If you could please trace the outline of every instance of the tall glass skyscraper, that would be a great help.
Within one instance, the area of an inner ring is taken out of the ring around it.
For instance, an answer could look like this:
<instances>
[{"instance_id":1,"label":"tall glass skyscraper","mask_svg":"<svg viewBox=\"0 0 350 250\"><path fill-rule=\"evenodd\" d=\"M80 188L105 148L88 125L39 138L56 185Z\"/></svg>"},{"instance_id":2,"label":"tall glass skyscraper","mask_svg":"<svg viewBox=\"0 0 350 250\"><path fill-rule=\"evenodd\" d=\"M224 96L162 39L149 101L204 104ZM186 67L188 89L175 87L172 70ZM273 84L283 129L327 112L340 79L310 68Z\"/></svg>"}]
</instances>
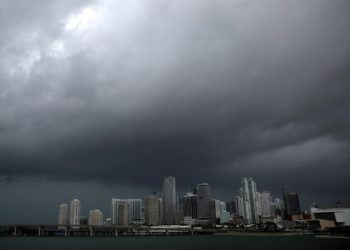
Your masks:
<instances>
[{"instance_id":1,"label":"tall glass skyscraper","mask_svg":"<svg viewBox=\"0 0 350 250\"><path fill-rule=\"evenodd\" d=\"M198 216L198 220L201 221L208 221L209 224L210 220L210 206L211 194L210 187L208 183L202 183L197 186L197 196Z\"/></svg>"},{"instance_id":2,"label":"tall glass skyscraper","mask_svg":"<svg viewBox=\"0 0 350 250\"><path fill-rule=\"evenodd\" d=\"M163 200L163 220L164 224L168 225L172 225L176 224L176 194L175 177L169 176L164 179L163 184L163 192L162 196Z\"/></svg>"}]
</instances>

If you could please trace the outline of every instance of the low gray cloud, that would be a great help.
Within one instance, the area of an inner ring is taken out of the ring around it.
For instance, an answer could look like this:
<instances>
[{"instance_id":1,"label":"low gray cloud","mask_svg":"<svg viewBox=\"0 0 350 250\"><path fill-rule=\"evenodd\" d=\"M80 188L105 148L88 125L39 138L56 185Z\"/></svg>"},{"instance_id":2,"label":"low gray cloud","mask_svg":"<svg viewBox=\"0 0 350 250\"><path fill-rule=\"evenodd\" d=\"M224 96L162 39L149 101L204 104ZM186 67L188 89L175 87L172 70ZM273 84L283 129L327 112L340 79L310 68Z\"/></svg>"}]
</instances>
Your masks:
<instances>
[{"instance_id":1,"label":"low gray cloud","mask_svg":"<svg viewBox=\"0 0 350 250\"><path fill-rule=\"evenodd\" d=\"M114 185L137 190L158 190L163 176L172 175L177 177L178 185L183 188L205 181L210 182L220 196L228 198L238 189L240 177L253 175L259 187L272 190L277 196L281 186L288 186L311 199L332 203L349 195L350 101L350 51L349 2L344 0L328 1L215 1L65 1L1 1L0 6L0 96L0 167L1 185L14 185L17 179L46 178L48 187L64 182L88 186L91 181L103 186Z\"/></svg>"}]
</instances>

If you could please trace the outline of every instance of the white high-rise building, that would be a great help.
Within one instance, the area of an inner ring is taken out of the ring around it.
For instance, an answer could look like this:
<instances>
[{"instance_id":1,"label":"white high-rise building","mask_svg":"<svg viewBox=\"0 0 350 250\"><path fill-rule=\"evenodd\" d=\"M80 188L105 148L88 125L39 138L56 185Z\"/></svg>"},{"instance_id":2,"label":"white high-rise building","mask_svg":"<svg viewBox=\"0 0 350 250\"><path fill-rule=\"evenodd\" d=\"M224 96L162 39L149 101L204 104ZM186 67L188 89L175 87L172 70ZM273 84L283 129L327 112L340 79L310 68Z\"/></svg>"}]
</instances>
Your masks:
<instances>
[{"instance_id":1,"label":"white high-rise building","mask_svg":"<svg viewBox=\"0 0 350 250\"><path fill-rule=\"evenodd\" d=\"M129 211L128 209L129 223L132 224L141 224L141 201L142 203L141 199L127 199L128 207Z\"/></svg>"},{"instance_id":2,"label":"white high-rise building","mask_svg":"<svg viewBox=\"0 0 350 250\"><path fill-rule=\"evenodd\" d=\"M67 225L69 223L68 204L63 204L59 205L59 212L58 221L58 225Z\"/></svg>"},{"instance_id":3,"label":"white high-rise building","mask_svg":"<svg viewBox=\"0 0 350 250\"><path fill-rule=\"evenodd\" d=\"M74 199L70 202L69 215L69 224L72 225L80 225L80 221L81 207L81 203L78 199Z\"/></svg>"},{"instance_id":4,"label":"white high-rise building","mask_svg":"<svg viewBox=\"0 0 350 250\"><path fill-rule=\"evenodd\" d=\"M168 225L172 225L176 224L176 190L175 177L169 176L164 179L163 184L163 192L162 196L163 200L163 220L164 224Z\"/></svg>"},{"instance_id":5,"label":"white high-rise building","mask_svg":"<svg viewBox=\"0 0 350 250\"><path fill-rule=\"evenodd\" d=\"M251 224L255 224L259 223L259 216L258 212L259 208L259 201L257 191L256 184L252 178L244 177L242 180L241 194L243 201L243 208L244 214L243 216L246 221L246 223Z\"/></svg>"},{"instance_id":6,"label":"white high-rise building","mask_svg":"<svg viewBox=\"0 0 350 250\"><path fill-rule=\"evenodd\" d=\"M89 215L89 225L98 226L103 224L103 214L100 210L96 209L98 210L90 210Z\"/></svg>"}]
</instances>

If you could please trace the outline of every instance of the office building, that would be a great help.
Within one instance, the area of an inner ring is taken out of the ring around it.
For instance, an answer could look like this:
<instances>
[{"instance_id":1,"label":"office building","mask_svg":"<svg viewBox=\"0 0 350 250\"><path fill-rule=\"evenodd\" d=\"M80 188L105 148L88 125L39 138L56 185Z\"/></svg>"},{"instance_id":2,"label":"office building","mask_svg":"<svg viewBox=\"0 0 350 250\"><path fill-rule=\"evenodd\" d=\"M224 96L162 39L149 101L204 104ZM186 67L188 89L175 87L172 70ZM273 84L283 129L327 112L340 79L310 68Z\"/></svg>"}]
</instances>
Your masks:
<instances>
[{"instance_id":1,"label":"office building","mask_svg":"<svg viewBox=\"0 0 350 250\"><path fill-rule=\"evenodd\" d=\"M164 179L163 184L163 192L162 196L163 200L163 220L164 224L168 225L172 225L176 224L176 190L175 177L169 176Z\"/></svg>"},{"instance_id":2,"label":"office building","mask_svg":"<svg viewBox=\"0 0 350 250\"><path fill-rule=\"evenodd\" d=\"M210 208L211 194L210 187L208 183L202 183L197 186L197 199L198 215L198 219L200 223L205 224L210 222Z\"/></svg>"},{"instance_id":3,"label":"office building","mask_svg":"<svg viewBox=\"0 0 350 250\"><path fill-rule=\"evenodd\" d=\"M145 197L145 223L148 225L158 225L159 221L158 215L159 217L158 204L158 197L154 195L147 195L149 196Z\"/></svg>"}]
</instances>

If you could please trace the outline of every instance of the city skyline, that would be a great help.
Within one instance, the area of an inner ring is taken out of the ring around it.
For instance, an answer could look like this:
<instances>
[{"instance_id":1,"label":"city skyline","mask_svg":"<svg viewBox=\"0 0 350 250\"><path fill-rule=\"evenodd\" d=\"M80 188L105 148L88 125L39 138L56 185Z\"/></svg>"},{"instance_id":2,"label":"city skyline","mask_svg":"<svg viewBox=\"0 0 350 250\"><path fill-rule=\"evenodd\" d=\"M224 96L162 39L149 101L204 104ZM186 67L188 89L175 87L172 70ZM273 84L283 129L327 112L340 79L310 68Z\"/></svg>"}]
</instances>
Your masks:
<instances>
[{"instance_id":1,"label":"city skyline","mask_svg":"<svg viewBox=\"0 0 350 250\"><path fill-rule=\"evenodd\" d=\"M82 220L89 225L101 226L104 225L120 225L124 226L131 225L178 225L182 224L189 225L208 225L228 223L243 224L257 224L269 221L275 223L287 220L291 221L309 218L311 212L320 207L315 203L305 209L300 205L299 194L293 191L287 191L283 188L281 193L283 202L280 197L272 197L270 191L258 189L255 181L250 177L243 177L241 180L241 186L231 200L219 200L211 195L210 185L207 183L202 183L195 185L192 192L179 194L176 190L176 178L172 176L164 177L162 192L150 194L142 198L130 198L124 199L112 198L109 217L103 219L104 214L100 209L90 210L88 218L81 214L81 202L77 199L73 199L70 203L69 210L66 202L58 206L58 225L79 225ZM166 202L159 203L160 199ZM79 217L75 216L79 213Z\"/></svg>"},{"instance_id":2,"label":"city skyline","mask_svg":"<svg viewBox=\"0 0 350 250\"><path fill-rule=\"evenodd\" d=\"M322 207L332 207L339 202L347 205L350 201L350 100L349 67L350 39L350 0L296 0L276 1L234 0L172 1L50 0L1 0L0 5L0 194L0 223L52 223L56 221L58 206L77 198L83 204L81 213L88 217L90 209L100 209L106 218L112 199L138 199L163 190L163 177L175 175L177 193L184 194L199 184L209 183L211 197L224 201L232 200L239 192L242 177L251 177L258 185L259 194L255 198L265 201L278 196L283 202L282 190L297 192L303 209L315 202ZM140 201L132 201L126 216L138 217L134 212ZM218 207L206 199L206 207ZM289 198L292 212L295 198ZM256 207L268 214L266 206ZM159 207L167 204L168 200L163 200ZM92 217L101 218L97 211ZM67 210L62 206L62 215Z\"/></svg>"}]
</instances>

